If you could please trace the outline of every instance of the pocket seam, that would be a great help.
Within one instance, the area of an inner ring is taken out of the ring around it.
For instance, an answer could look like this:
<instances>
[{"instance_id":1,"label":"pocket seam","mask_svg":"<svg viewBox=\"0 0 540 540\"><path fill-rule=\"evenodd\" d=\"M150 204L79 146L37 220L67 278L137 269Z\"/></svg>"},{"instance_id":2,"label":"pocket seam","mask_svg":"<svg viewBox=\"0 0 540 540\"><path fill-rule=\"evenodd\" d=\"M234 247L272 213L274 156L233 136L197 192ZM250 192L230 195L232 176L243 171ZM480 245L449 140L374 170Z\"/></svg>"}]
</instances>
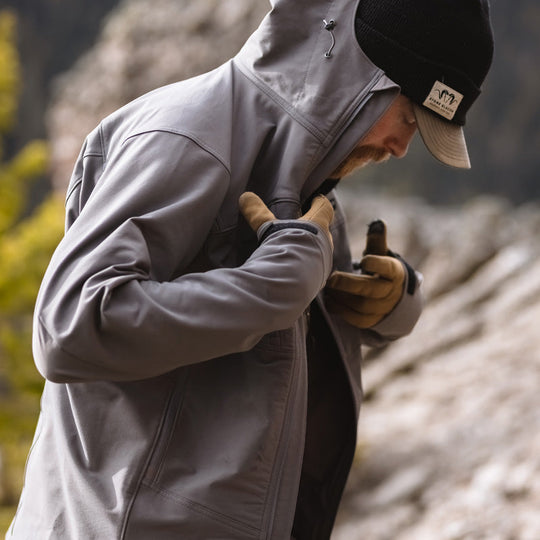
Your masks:
<instances>
[{"instance_id":1,"label":"pocket seam","mask_svg":"<svg viewBox=\"0 0 540 540\"><path fill-rule=\"evenodd\" d=\"M157 436L156 444L153 451L153 455L150 459L150 464L148 469L153 471L150 476L147 472L144 476L153 484L158 482L165 462L165 457L170 446L174 431L183 407L183 403L186 391L187 382L189 377L188 371L181 382L176 382L164 412L164 416L160 431ZM168 416L172 416L169 421ZM154 461L154 466L151 465Z\"/></svg>"},{"instance_id":2,"label":"pocket seam","mask_svg":"<svg viewBox=\"0 0 540 540\"><path fill-rule=\"evenodd\" d=\"M210 518L222 525L227 526L243 533L254 534L258 534L261 530L251 525L217 511L207 506L160 487L143 482L146 487L164 497L178 503L196 513Z\"/></svg>"},{"instance_id":3,"label":"pocket seam","mask_svg":"<svg viewBox=\"0 0 540 540\"><path fill-rule=\"evenodd\" d=\"M292 336L294 336L294 328L290 327L283 330L275 331L265 335L253 348L255 350L259 350L269 352L277 352L281 353L294 351L294 347L292 344Z\"/></svg>"}]
</instances>

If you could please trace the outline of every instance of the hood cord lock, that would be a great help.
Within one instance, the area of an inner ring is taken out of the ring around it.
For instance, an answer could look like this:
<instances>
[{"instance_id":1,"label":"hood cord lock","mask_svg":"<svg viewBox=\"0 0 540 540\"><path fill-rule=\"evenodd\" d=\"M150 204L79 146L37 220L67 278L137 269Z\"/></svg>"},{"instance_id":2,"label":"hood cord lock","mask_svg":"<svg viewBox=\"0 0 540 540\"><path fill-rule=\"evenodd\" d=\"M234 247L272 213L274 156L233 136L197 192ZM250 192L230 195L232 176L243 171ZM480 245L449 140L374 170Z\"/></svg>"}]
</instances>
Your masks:
<instances>
[{"instance_id":1,"label":"hood cord lock","mask_svg":"<svg viewBox=\"0 0 540 540\"><path fill-rule=\"evenodd\" d=\"M325 58L330 58L335 45L335 37L333 31L336 25L336 22L332 19L328 22L324 19L323 18L324 28L324 29L328 30L330 33L332 39L332 43L330 48L325 54Z\"/></svg>"}]
</instances>

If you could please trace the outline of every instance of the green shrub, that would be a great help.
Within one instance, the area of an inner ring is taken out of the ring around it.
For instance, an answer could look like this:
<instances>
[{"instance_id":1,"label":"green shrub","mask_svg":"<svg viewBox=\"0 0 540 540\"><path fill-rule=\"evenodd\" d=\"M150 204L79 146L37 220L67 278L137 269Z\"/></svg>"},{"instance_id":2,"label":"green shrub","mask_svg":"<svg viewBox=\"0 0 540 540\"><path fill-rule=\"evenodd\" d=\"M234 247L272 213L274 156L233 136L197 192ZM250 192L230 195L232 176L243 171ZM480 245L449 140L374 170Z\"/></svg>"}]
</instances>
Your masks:
<instances>
[{"instance_id":1,"label":"green shrub","mask_svg":"<svg viewBox=\"0 0 540 540\"><path fill-rule=\"evenodd\" d=\"M62 235L63 227L63 199L55 194L51 195L37 208L28 210L28 191L32 181L46 172L48 151L45 141L31 141L8 160L3 154L4 141L15 121L20 87L20 64L15 44L16 16L8 10L0 10L0 528L7 528L22 487L24 464L32 439L39 411L39 398L44 383L33 363L31 349L32 311L41 279L52 254Z\"/></svg>"}]
</instances>

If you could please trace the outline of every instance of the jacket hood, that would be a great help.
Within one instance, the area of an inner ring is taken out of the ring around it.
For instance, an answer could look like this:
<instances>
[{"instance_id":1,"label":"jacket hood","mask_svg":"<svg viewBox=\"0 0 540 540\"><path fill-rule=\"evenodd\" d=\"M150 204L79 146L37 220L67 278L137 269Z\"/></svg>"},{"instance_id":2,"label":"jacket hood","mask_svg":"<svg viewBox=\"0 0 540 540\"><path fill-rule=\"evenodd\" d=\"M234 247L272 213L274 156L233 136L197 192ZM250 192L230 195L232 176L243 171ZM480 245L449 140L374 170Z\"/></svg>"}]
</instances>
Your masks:
<instances>
[{"instance_id":1,"label":"jacket hood","mask_svg":"<svg viewBox=\"0 0 540 540\"><path fill-rule=\"evenodd\" d=\"M359 0L270 0L272 8L234 60L242 72L263 92L281 107L282 111L302 127L305 138L303 150L298 150L296 170L298 176L298 162L303 162L303 173L298 180L302 198L308 197L350 152L361 138L384 112L399 92L399 87L368 59L360 47L355 36L354 19Z\"/></svg>"}]
</instances>

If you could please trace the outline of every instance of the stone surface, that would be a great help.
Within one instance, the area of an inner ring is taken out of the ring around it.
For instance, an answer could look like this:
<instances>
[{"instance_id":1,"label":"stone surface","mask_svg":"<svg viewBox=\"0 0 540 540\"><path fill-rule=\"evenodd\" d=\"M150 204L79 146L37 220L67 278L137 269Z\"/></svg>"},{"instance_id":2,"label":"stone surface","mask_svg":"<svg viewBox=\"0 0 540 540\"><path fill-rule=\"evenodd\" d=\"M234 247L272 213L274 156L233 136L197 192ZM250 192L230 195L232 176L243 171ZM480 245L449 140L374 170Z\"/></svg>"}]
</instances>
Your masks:
<instances>
[{"instance_id":1,"label":"stone surface","mask_svg":"<svg viewBox=\"0 0 540 540\"><path fill-rule=\"evenodd\" d=\"M349 482L333 540L498 540L532 540L540 538L540 431L540 256L540 247L536 241L540 213L535 205L514 209L495 199L479 199L462 208L432 208L415 201L346 197L351 229L358 230L354 249L358 254L362 248L360 216L381 217L388 222L391 245L408 258L409 252L424 275L428 301L423 317L412 334L380 351L369 351L364 371L364 384L367 397L361 415L357 461Z\"/></svg>"},{"instance_id":2,"label":"stone surface","mask_svg":"<svg viewBox=\"0 0 540 540\"><path fill-rule=\"evenodd\" d=\"M51 171L53 185L60 191L65 190L75 161L85 137L103 117L133 99L157 87L193 76L216 67L234 55L257 26L270 7L267 0L207 0L200 2L189 0L123 0L105 21L102 32L93 48L78 61L73 69L57 79L47 118L47 127L51 144Z\"/></svg>"}]
</instances>

